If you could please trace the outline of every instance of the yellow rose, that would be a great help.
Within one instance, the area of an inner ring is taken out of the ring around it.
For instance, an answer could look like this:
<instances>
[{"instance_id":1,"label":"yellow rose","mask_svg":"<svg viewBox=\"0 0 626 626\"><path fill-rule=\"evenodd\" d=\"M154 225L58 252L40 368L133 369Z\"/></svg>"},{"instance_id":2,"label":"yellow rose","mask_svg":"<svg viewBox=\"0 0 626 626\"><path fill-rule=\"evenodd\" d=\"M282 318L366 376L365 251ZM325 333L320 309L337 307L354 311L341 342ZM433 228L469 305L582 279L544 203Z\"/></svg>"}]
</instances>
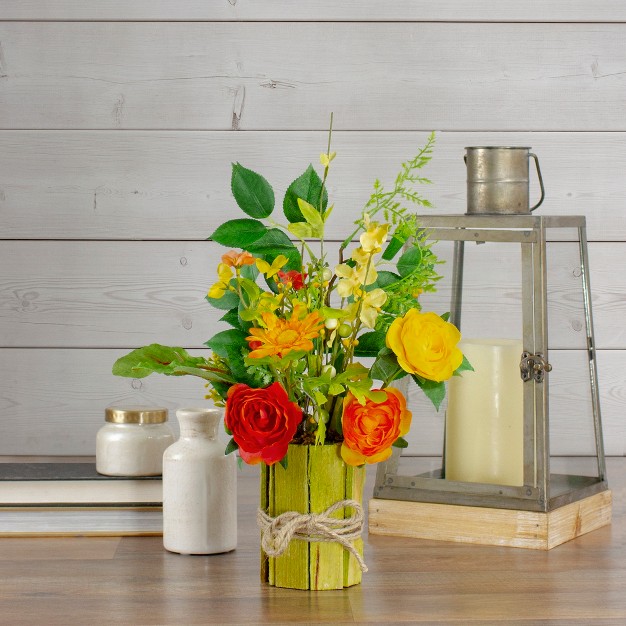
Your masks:
<instances>
[{"instance_id":1,"label":"yellow rose","mask_svg":"<svg viewBox=\"0 0 626 626\"><path fill-rule=\"evenodd\" d=\"M432 381L439 382L449 379L461 364L464 356L457 345L461 338L459 330L452 324L445 321L434 312L422 313L415 309L410 309L403 318L398 318L391 324L386 337L386 344L396 355L400 366L406 371Z\"/></svg>"}]
</instances>

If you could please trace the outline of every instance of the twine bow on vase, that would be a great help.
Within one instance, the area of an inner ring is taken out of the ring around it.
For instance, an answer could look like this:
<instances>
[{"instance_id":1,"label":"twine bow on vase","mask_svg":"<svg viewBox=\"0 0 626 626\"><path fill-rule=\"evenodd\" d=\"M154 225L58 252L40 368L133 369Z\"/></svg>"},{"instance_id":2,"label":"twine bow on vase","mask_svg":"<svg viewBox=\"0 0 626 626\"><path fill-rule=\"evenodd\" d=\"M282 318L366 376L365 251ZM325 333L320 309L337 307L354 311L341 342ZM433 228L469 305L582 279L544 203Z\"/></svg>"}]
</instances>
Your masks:
<instances>
[{"instance_id":1,"label":"twine bow on vase","mask_svg":"<svg viewBox=\"0 0 626 626\"><path fill-rule=\"evenodd\" d=\"M352 543L362 535L364 519L362 506L355 500L347 499L335 503L321 513L302 514L294 511L289 511L281 514L274 518L261 509L257 510L257 524L261 531L261 545L265 553L271 557L277 557L284 553L293 539L310 542L335 542L340 544L355 557L362 572L367 572L368 569L361 555ZM348 507L353 509L353 514L346 518L340 518L332 517L333 513Z\"/></svg>"}]
</instances>

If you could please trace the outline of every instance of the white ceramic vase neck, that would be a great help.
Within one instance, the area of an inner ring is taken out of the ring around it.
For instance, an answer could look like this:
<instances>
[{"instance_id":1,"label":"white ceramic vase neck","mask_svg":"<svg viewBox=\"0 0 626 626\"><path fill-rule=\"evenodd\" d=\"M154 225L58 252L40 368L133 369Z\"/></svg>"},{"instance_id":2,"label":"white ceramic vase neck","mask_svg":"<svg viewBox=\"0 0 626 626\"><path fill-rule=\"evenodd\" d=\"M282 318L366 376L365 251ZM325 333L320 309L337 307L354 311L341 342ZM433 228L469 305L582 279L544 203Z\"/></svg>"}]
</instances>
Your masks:
<instances>
[{"instance_id":1,"label":"white ceramic vase neck","mask_svg":"<svg viewBox=\"0 0 626 626\"><path fill-rule=\"evenodd\" d=\"M222 414L220 409L184 408L176 412L180 427L180 439L165 451L163 461L163 543L167 550L184 554L209 554L225 552L235 549L237 542L236 460L234 455L224 455L224 446L216 435Z\"/></svg>"},{"instance_id":2,"label":"white ceramic vase neck","mask_svg":"<svg viewBox=\"0 0 626 626\"><path fill-rule=\"evenodd\" d=\"M217 442L217 431L222 414L221 410L215 409L189 408L179 409L176 413L180 428L180 439L186 439L203 438Z\"/></svg>"}]
</instances>

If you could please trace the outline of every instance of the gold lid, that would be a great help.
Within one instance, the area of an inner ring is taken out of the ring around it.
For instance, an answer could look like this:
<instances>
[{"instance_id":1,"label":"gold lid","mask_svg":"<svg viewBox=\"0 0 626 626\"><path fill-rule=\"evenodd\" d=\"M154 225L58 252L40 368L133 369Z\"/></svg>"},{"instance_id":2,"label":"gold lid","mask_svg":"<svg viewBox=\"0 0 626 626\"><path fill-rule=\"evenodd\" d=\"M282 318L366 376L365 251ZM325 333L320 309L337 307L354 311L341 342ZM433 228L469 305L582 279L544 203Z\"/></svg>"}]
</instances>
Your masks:
<instances>
[{"instance_id":1,"label":"gold lid","mask_svg":"<svg viewBox=\"0 0 626 626\"><path fill-rule=\"evenodd\" d=\"M167 422L168 417L168 409L160 407L134 406L127 406L125 407L115 406L105 408L105 421L118 424L154 424Z\"/></svg>"}]
</instances>

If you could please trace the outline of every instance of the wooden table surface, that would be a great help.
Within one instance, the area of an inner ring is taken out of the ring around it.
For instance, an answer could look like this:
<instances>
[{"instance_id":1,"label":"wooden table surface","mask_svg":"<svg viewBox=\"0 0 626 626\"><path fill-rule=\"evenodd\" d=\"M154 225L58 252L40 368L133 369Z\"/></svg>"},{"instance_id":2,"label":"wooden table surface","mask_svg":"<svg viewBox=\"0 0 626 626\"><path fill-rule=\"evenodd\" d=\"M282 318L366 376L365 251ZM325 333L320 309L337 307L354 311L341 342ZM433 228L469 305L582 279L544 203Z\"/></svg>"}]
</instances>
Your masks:
<instances>
[{"instance_id":1,"label":"wooden table surface","mask_svg":"<svg viewBox=\"0 0 626 626\"><path fill-rule=\"evenodd\" d=\"M626 458L608 458L609 483L614 495L613 524L547 552L373 536L365 537L365 556L369 569L361 585L342 591L308 592L272 588L260 583L258 572L259 550L255 519L258 483L256 470L244 467L239 479L239 546L233 553L210 556L182 556L164 551L160 537L46 538L0 538L0 625L43 624L48 625L157 624L399 624L403 623L518 624L626 624ZM374 470L368 471L369 497Z\"/></svg>"}]
</instances>

